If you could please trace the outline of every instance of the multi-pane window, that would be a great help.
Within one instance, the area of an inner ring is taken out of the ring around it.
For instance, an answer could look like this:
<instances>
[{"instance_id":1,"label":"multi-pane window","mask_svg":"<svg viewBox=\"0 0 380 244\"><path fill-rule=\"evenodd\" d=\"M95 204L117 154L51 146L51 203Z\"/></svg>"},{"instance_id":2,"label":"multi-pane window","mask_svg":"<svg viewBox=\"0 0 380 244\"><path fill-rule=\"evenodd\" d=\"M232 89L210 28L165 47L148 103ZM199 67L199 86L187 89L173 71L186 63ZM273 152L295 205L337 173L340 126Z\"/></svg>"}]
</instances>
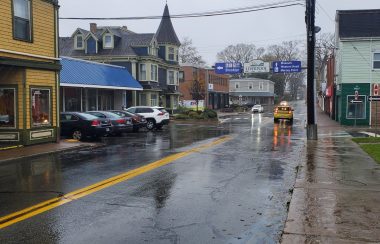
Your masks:
<instances>
[{"instance_id":1,"label":"multi-pane window","mask_svg":"<svg viewBox=\"0 0 380 244\"><path fill-rule=\"evenodd\" d=\"M78 49L83 49L84 47L83 39L83 35L79 34L77 36L76 34L75 41L75 46L76 44L75 48Z\"/></svg>"},{"instance_id":2,"label":"multi-pane window","mask_svg":"<svg viewBox=\"0 0 380 244\"><path fill-rule=\"evenodd\" d=\"M374 69L380 69L380 53L374 53L373 66Z\"/></svg>"},{"instance_id":3,"label":"multi-pane window","mask_svg":"<svg viewBox=\"0 0 380 244\"><path fill-rule=\"evenodd\" d=\"M168 60L171 61L175 61L175 48L171 47L169 47L168 50Z\"/></svg>"},{"instance_id":4,"label":"multi-pane window","mask_svg":"<svg viewBox=\"0 0 380 244\"><path fill-rule=\"evenodd\" d=\"M158 99L157 96L158 98L157 94L151 94L151 106L158 106Z\"/></svg>"},{"instance_id":5,"label":"multi-pane window","mask_svg":"<svg viewBox=\"0 0 380 244\"><path fill-rule=\"evenodd\" d=\"M175 72L173 71L168 71L168 84L171 85L175 85Z\"/></svg>"},{"instance_id":6,"label":"multi-pane window","mask_svg":"<svg viewBox=\"0 0 380 244\"><path fill-rule=\"evenodd\" d=\"M154 81L158 81L158 66L153 64L151 66L151 80Z\"/></svg>"},{"instance_id":7,"label":"multi-pane window","mask_svg":"<svg viewBox=\"0 0 380 244\"><path fill-rule=\"evenodd\" d=\"M14 88L0 88L0 128L15 128L16 126L16 121L15 116L16 116L15 112L16 100L16 93Z\"/></svg>"},{"instance_id":8,"label":"multi-pane window","mask_svg":"<svg viewBox=\"0 0 380 244\"><path fill-rule=\"evenodd\" d=\"M112 39L113 39L111 34L106 34L104 37L104 48L112 48L113 46Z\"/></svg>"},{"instance_id":9,"label":"multi-pane window","mask_svg":"<svg viewBox=\"0 0 380 244\"><path fill-rule=\"evenodd\" d=\"M51 125L51 121L50 108L51 104L50 97L50 89L42 89L32 88L31 90L32 120L32 125L35 126L44 126Z\"/></svg>"},{"instance_id":10,"label":"multi-pane window","mask_svg":"<svg viewBox=\"0 0 380 244\"><path fill-rule=\"evenodd\" d=\"M140 64L139 67L139 79L141 80L145 80L147 79L146 74L146 64Z\"/></svg>"},{"instance_id":11,"label":"multi-pane window","mask_svg":"<svg viewBox=\"0 0 380 244\"><path fill-rule=\"evenodd\" d=\"M239 87L239 83L235 83L235 89L238 89Z\"/></svg>"},{"instance_id":12,"label":"multi-pane window","mask_svg":"<svg viewBox=\"0 0 380 244\"><path fill-rule=\"evenodd\" d=\"M30 0L13 0L13 18L14 38L17 39L26 41L30 41L32 40L31 35L31 4Z\"/></svg>"}]
</instances>

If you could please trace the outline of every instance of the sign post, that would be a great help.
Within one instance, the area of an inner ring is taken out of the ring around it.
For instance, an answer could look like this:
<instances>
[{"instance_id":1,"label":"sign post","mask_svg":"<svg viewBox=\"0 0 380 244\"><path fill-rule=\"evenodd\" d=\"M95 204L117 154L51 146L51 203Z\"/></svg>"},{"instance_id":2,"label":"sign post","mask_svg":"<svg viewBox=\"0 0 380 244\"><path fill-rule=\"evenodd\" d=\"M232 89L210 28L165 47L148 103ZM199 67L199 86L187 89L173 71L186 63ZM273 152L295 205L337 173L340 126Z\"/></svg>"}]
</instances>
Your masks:
<instances>
[{"instance_id":1,"label":"sign post","mask_svg":"<svg viewBox=\"0 0 380 244\"><path fill-rule=\"evenodd\" d=\"M272 63L273 74L274 73L292 73L301 72L302 68L301 65L301 61L276 61Z\"/></svg>"},{"instance_id":2,"label":"sign post","mask_svg":"<svg viewBox=\"0 0 380 244\"><path fill-rule=\"evenodd\" d=\"M215 73L218 74L238 74L242 72L242 64L240 63L228 62L226 63L216 63L215 66Z\"/></svg>"}]
</instances>

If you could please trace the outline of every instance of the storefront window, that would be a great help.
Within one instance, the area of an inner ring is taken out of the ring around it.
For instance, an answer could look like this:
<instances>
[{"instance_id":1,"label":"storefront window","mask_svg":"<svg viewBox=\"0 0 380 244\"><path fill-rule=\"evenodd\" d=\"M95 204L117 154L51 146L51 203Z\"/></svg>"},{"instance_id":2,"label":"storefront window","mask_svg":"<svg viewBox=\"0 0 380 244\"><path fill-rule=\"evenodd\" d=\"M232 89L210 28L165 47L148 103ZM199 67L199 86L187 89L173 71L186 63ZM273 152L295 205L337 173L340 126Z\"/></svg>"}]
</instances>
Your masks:
<instances>
[{"instance_id":1,"label":"storefront window","mask_svg":"<svg viewBox=\"0 0 380 244\"><path fill-rule=\"evenodd\" d=\"M31 88L32 116L32 125L35 126L44 126L51 125L50 110L50 89L39 89L33 88L32 90Z\"/></svg>"},{"instance_id":2,"label":"storefront window","mask_svg":"<svg viewBox=\"0 0 380 244\"><path fill-rule=\"evenodd\" d=\"M65 90L65 111L81 111L81 88L70 88L66 87Z\"/></svg>"},{"instance_id":3,"label":"storefront window","mask_svg":"<svg viewBox=\"0 0 380 244\"><path fill-rule=\"evenodd\" d=\"M13 88L0 88L0 128L14 128L16 127L15 120L15 106L16 102L15 95L15 89Z\"/></svg>"},{"instance_id":4,"label":"storefront window","mask_svg":"<svg viewBox=\"0 0 380 244\"><path fill-rule=\"evenodd\" d=\"M347 119L365 119L366 117L366 107L365 105L366 101L365 96L358 96L358 100L355 100L355 96L347 96ZM356 102L356 103L351 102L353 101L361 101L361 103Z\"/></svg>"},{"instance_id":5,"label":"storefront window","mask_svg":"<svg viewBox=\"0 0 380 244\"><path fill-rule=\"evenodd\" d=\"M88 88L87 93L88 106L86 110L88 111L92 111L97 110L97 93L96 89L89 89Z\"/></svg>"}]
</instances>

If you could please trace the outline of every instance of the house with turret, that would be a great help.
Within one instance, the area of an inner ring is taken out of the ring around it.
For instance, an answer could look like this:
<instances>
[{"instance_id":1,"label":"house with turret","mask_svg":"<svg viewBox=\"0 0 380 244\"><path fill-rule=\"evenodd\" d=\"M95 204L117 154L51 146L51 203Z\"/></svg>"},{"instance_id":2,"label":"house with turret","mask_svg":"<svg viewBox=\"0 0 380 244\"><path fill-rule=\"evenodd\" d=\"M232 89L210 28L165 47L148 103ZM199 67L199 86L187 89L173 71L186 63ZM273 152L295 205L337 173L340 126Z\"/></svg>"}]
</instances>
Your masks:
<instances>
[{"instance_id":1,"label":"house with turret","mask_svg":"<svg viewBox=\"0 0 380 244\"><path fill-rule=\"evenodd\" d=\"M121 104L126 107L138 105L155 106L162 106L172 111L177 108L179 99L179 73L180 67L178 58L178 51L181 44L176 34L170 17L168 5L166 5L164 11L159 27L155 33L137 33L129 29L125 26L99 26L92 22L88 31L80 28L76 29L70 37L60 37L60 55L64 56L98 62L125 67L129 72L142 86L143 90L124 90L120 95L120 90L117 92L111 89L106 92L102 91L103 100L109 100L109 109L120 109L113 104L120 104L120 102L115 102L114 99L123 99Z\"/></svg>"}]
</instances>

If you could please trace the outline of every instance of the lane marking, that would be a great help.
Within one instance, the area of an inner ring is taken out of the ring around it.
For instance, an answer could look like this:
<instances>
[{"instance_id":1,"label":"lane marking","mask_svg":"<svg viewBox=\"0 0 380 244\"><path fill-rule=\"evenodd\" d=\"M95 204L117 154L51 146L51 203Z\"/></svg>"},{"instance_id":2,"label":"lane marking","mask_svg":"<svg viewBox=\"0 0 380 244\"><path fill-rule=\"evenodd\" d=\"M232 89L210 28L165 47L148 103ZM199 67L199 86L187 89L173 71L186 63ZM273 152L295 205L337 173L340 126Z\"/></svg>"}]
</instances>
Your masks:
<instances>
[{"instance_id":1,"label":"lane marking","mask_svg":"<svg viewBox=\"0 0 380 244\"><path fill-rule=\"evenodd\" d=\"M174 161L189 155L212 147L230 140L233 138L229 136L225 136L211 142L194 148L189 150L171 155L141 167L129 171L115 176L99 182L66 194L62 196L51 199L21 210L2 217L0 219L0 229L4 228L52 209L81 198L101 190L125 181L171 163Z\"/></svg>"}]
</instances>

